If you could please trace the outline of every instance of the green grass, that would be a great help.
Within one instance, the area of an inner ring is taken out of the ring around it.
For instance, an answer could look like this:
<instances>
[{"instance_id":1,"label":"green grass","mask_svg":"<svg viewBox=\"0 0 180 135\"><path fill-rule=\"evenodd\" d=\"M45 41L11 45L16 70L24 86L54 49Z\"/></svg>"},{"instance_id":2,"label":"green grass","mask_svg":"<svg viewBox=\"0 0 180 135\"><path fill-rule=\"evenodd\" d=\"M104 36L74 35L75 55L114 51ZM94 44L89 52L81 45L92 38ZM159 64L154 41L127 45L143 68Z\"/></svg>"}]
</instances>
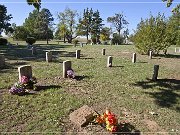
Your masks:
<instances>
[{"instance_id":1,"label":"green grass","mask_svg":"<svg viewBox=\"0 0 180 135\"><path fill-rule=\"evenodd\" d=\"M3 69L0 70L0 98L1 102L0 111L1 114L0 119L0 131L7 132L53 132L72 131L66 127L68 127L68 117L69 113L85 104L91 106L101 113L108 107L118 116L119 120L127 118L122 118L124 109L131 114L127 119L133 118L129 123L142 132L152 132L142 120L147 119L154 121L160 126L163 131L172 132L172 129L178 129L180 122L179 108L180 100L180 75L180 62L178 64L179 54L173 54L173 46L169 50L170 55L167 58L159 57L149 60L147 56L137 55L137 63L133 64L131 62L131 58L132 54L135 50L134 46L115 46L89 45L82 48L66 44L67 45L58 45L50 41L50 45L46 45L42 42L36 42L40 44L37 48L38 53L35 57L31 55L31 51L26 49L23 42L19 42L19 46L12 49L0 46L0 52L6 56L6 60L7 66ZM35 94L22 96L10 95L7 90L18 80L18 74L17 69L19 65L30 64L33 69L33 74L38 80L38 85L43 86L43 89ZM62 62L65 60L72 60L72 67L78 77L79 75L82 79L78 81L74 80L64 79L62 77ZM155 82L150 81L152 74L154 64L160 64L159 81ZM53 50L54 61L51 63L45 63L45 50ZM113 68L107 68L106 66L107 56L113 56ZM75 59L75 49L81 49L81 59ZM106 48L106 56L102 56L101 53L102 48ZM157 113L159 115L150 115L152 111Z\"/></svg>"}]
</instances>

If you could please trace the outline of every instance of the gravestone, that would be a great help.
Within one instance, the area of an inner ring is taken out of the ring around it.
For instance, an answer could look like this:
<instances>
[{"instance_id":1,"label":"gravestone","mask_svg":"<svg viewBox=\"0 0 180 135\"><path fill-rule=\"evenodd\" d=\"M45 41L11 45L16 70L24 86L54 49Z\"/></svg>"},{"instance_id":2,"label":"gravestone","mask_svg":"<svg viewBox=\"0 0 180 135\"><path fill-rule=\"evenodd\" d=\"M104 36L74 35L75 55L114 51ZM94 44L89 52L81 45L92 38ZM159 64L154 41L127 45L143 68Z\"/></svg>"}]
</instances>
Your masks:
<instances>
[{"instance_id":1,"label":"gravestone","mask_svg":"<svg viewBox=\"0 0 180 135\"><path fill-rule=\"evenodd\" d=\"M177 48L175 48L175 54L177 52Z\"/></svg>"},{"instance_id":2,"label":"gravestone","mask_svg":"<svg viewBox=\"0 0 180 135\"><path fill-rule=\"evenodd\" d=\"M152 59L152 51L149 51L149 59Z\"/></svg>"},{"instance_id":3,"label":"gravestone","mask_svg":"<svg viewBox=\"0 0 180 135\"><path fill-rule=\"evenodd\" d=\"M102 55L105 55L106 48L105 50L103 47L102 51Z\"/></svg>"},{"instance_id":4,"label":"gravestone","mask_svg":"<svg viewBox=\"0 0 180 135\"><path fill-rule=\"evenodd\" d=\"M76 50L76 58L79 59L80 59L80 54L81 50Z\"/></svg>"},{"instance_id":5,"label":"gravestone","mask_svg":"<svg viewBox=\"0 0 180 135\"><path fill-rule=\"evenodd\" d=\"M5 65L5 59L4 55L0 55L0 68L3 68Z\"/></svg>"},{"instance_id":6,"label":"gravestone","mask_svg":"<svg viewBox=\"0 0 180 135\"><path fill-rule=\"evenodd\" d=\"M48 62L52 62L52 52L46 52L46 61Z\"/></svg>"},{"instance_id":7,"label":"gravestone","mask_svg":"<svg viewBox=\"0 0 180 135\"><path fill-rule=\"evenodd\" d=\"M32 55L36 55L37 54L36 47L32 47L31 49L32 51Z\"/></svg>"},{"instance_id":8,"label":"gravestone","mask_svg":"<svg viewBox=\"0 0 180 135\"><path fill-rule=\"evenodd\" d=\"M136 53L133 53L132 62L133 63L137 62L136 61Z\"/></svg>"},{"instance_id":9,"label":"gravestone","mask_svg":"<svg viewBox=\"0 0 180 135\"><path fill-rule=\"evenodd\" d=\"M80 46L83 47L83 43L81 42L80 41Z\"/></svg>"},{"instance_id":10,"label":"gravestone","mask_svg":"<svg viewBox=\"0 0 180 135\"><path fill-rule=\"evenodd\" d=\"M68 61L63 61L63 78L67 78L67 71L71 69L72 69L71 66L71 61L67 60Z\"/></svg>"},{"instance_id":11,"label":"gravestone","mask_svg":"<svg viewBox=\"0 0 180 135\"><path fill-rule=\"evenodd\" d=\"M97 113L91 108L86 105L85 105L80 108L76 110L69 115L71 121L78 126L81 127L85 126L87 124L93 120L95 115L97 115Z\"/></svg>"},{"instance_id":12,"label":"gravestone","mask_svg":"<svg viewBox=\"0 0 180 135\"><path fill-rule=\"evenodd\" d=\"M154 65L153 77L152 78L153 81L157 81L158 73L159 69L159 65Z\"/></svg>"},{"instance_id":13,"label":"gravestone","mask_svg":"<svg viewBox=\"0 0 180 135\"><path fill-rule=\"evenodd\" d=\"M112 61L113 57L112 56L108 56L107 65L107 67L112 67Z\"/></svg>"},{"instance_id":14,"label":"gravestone","mask_svg":"<svg viewBox=\"0 0 180 135\"><path fill-rule=\"evenodd\" d=\"M19 77L19 81L21 81L21 77L24 76L29 77L27 78L32 78L32 67L29 65L25 65L18 67Z\"/></svg>"}]
</instances>

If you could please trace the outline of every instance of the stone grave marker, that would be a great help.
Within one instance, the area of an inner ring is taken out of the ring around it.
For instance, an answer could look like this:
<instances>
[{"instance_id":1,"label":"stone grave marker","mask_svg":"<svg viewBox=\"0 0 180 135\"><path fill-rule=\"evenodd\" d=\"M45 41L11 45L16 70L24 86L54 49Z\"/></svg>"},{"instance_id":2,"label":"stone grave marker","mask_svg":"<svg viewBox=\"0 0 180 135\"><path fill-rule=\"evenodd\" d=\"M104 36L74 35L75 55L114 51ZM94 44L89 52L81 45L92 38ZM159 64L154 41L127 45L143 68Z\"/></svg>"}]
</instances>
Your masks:
<instances>
[{"instance_id":1,"label":"stone grave marker","mask_svg":"<svg viewBox=\"0 0 180 135\"><path fill-rule=\"evenodd\" d=\"M89 123L90 122L94 119L94 115L97 115L97 113L91 108L86 105L85 105L80 108L76 110L69 115L71 121L75 124L80 127L82 127Z\"/></svg>"},{"instance_id":2,"label":"stone grave marker","mask_svg":"<svg viewBox=\"0 0 180 135\"><path fill-rule=\"evenodd\" d=\"M112 61L113 57L112 56L108 56L107 65L107 67L112 67Z\"/></svg>"},{"instance_id":3,"label":"stone grave marker","mask_svg":"<svg viewBox=\"0 0 180 135\"><path fill-rule=\"evenodd\" d=\"M71 69L72 69L71 66L71 61L67 60L68 61L63 61L63 78L67 78L67 71Z\"/></svg>"},{"instance_id":4,"label":"stone grave marker","mask_svg":"<svg viewBox=\"0 0 180 135\"><path fill-rule=\"evenodd\" d=\"M152 59L152 51L149 51L149 59Z\"/></svg>"},{"instance_id":5,"label":"stone grave marker","mask_svg":"<svg viewBox=\"0 0 180 135\"><path fill-rule=\"evenodd\" d=\"M31 49L32 51L32 55L36 55L37 53L36 47L32 47Z\"/></svg>"},{"instance_id":6,"label":"stone grave marker","mask_svg":"<svg viewBox=\"0 0 180 135\"><path fill-rule=\"evenodd\" d=\"M52 62L52 52L48 51L50 52L46 52L46 61L48 62Z\"/></svg>"},{"instance_id":7,"label":"stone grave marker","mask_svg":"<svg viewBox=\"0 0 180 135\"><path fill-rule=\"evenodd\" d=\"M105 50L103 47L102 51L102 55L105 55L106 48Z\"/></svg>"},{"instance_id":8,"label":"stone grave marker","mask_svg":"<svg viewBox=\"0 0 180 135\"><path fill-rule=\"evenodd\" d=\"M136 53L133 53L132 62L133 63L137 62L136 61Z\"/></svg>"},{"instance_id":9,"label":"stone grave marker","mask_svg":"<svg viewBox=\"0 0 180 135\"><path fill-rule=\"evenodd\" d=\"M79 59L80 59L80 54L81 50L76 50L76 58Z\"/></svg>"},{"instance_id":10,"label":"stone grave marker","mask_svg":"<svg viewBox=\"0 0 180 135\"><path fill-rule=\"evenodd\" d=\"M0 55L0 68L3 68L5 65L5 59L4 55Z\"/></svg>"},{"instance_id":11,"label":"stone grave marker","mask_svg":"<svg viewBox=\"0 0 180 135\"><path fill-rule=\"evenodd\" d=\"M80 41L80 46L83 47L83 43L81 42Z\"/></svg>"},{"instance_id":12,"label":"stone grave marker","mask_svg":"<svg viewBox=\"0 0 180 135\"><path fill-rule=\"evenodd\" d=\"M152 78L153 81L157 81L158 73L159 69L159 65L154 65L153 77Z\"/></svg>"},{"instance_id":13,"label":"stone grave marker","mask_svg":"<svg viewBox=\"0 0 180 135\"><path fill-rule=\"evenodd\" d=\"M32 78L32 67L29 65L25 65L18 67L19 77L19 81L21 81L21 77L23 76L27 76L28 78Z\"/></svg>"}]
</instances>

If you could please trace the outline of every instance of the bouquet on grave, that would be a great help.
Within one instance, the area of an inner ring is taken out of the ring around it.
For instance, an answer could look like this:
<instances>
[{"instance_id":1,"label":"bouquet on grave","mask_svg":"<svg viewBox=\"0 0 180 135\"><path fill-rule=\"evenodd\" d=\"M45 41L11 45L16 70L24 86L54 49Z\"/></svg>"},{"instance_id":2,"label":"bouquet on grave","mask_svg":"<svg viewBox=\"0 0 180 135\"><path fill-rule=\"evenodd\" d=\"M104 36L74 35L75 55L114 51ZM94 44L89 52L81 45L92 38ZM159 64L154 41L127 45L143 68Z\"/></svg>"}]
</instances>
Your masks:
<instances>
[{"instance_id":1,"label":"bouquet on grave","mask_svg":"<svg viewBox=\"0 0 180 135\"><path fill-rule=\"evenodd\" d=\"M29 78L26 76L22 76L21 79L21 81L17 83L14 84L9 91L11 94L23 95L24 94L30 91L30 90L34 90L37 88L35 87L37 86L33 85L37 83L37 79L35 77Z\"/></svg>"},{"instance_id":2,"label":"bouquet on grave","mask_svg":"<svg viewBox=\"0 0 180 135\"><path fill-rule=\"evenodd\" d=\"M73 70L74 69L70 69L68 70L67 71L67 77L70 78L74 79L75 78L75 74Z\"/></svg>"},{"instance_id":3,"label":"bouquet on grave","mask_svg":"<svg viewBox=\"0 0 180 135\"><path fill-rule=\"evenodd\" d=\"M101 115L99 115L95 118L95 122L102 125L106 125L105 126L108 131L114 132L117 132L118 119L116 118L115 114L113 114L110 110L106 110L106 112Z\"/></svg>"}]
</instances>

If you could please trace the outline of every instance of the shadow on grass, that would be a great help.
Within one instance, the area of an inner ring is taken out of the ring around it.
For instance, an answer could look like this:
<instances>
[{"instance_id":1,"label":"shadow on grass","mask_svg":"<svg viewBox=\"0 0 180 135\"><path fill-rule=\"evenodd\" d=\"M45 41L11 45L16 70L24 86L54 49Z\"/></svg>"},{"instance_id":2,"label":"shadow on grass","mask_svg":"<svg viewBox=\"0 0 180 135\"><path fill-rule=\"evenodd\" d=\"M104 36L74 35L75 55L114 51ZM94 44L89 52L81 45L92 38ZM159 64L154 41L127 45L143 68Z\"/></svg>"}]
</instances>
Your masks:
<instances>
[{"instance_id":1,"label":"shadow on grass","mask_svg":"<svg viewBox=\"0 0 180 135\"><path fill-rule=\"evenodd\" d=\"M141 134L139 130L137 130L134 126L129 123L124 124L122 125L123 124L118 124L117 128L117 132L116 132L112 134L121 135L140 135Z\"/></svg>"},{"instance_id":2,"label":"shadow on grass","mask_svg":"<svg viewBox=\"0 0 180 135\"><path fill-rule=\"evenodd\" d=\"M94 59L96 58L85 58L81 57L80 59L85 60Z\"/></svg>"},{"instance_id":3,"label":"shadow on grass","mask_svg":"<svg viewBox=\"0 0 180 135\"><path fill-rule=\"evenodd\" d=\"M50 85L48 86L35 86L38 88L34 91L39 91L51 89L62 88L61 86L55 85Z\"/></svg>"},{"instance_id":4,"label":"shadow on grass","mask_svg":"<svg viewBox=\"0 0 180 135\"><path fill-rule=\"evenodd\" d=\"M180 58L180 55L172 54L165 54L167 55L161 54L157 54L159 55L155 55L155 57L159 57L170 58Z\"/></svg>"},{"instance_id":5,"label":"shadow on grass","mask_svg":"<svg viewBox=\"0 0 180 135\"><path fill-rule=\"evenodd\" d=\"M88 76L75 76L75 78L74 79L78 81L80 81L84 79L85 78L91 78Z\"/></svg>"},{"instance_id":6,"label":"shadow on grass","mask_svg":"<svg viewBox=\"0 0 180 135\"><path fill-rule=\"evenodd\" d=\"M110 68L118 68L116 67L124 68L124 66L113 66Z\"/></svg>"},{"instance_id":7,"label":"shadow on grass","mask_svg":"<svg viewBox=\"0 0 180 135\"><path fill-rule=\"evenodd\" d=\"M2 53L7 58L11 60L19 60L36 61L44 61L46 56L46 51L52 51L53 53L53 55L59 55L61 57L75 57L75 52L72 52L62 51L59 49L66 48L70 47L70 45L37 45L39 46L35 45L33 46L36 46L36 52L33 56L32 54L32 50L31 49L27 49L27 47L22 45L18 45L20 46L16 46L12 48L8 48L7 46L0 46L0 53Z\"/></svg>"},{"instance_id":8,"label":"shadow on grass","mask_svg":"<svg viewBox=\"0 0 180 135\"><path fill-rule=\"evenodd\" d=\"M178 100L180 97L180 95L176 92L179 92L180 90L180 80L172 79L158 79L157 81L153 81L149 79L148 79L145 81L137 82L134 84L133 85L142 87L144 89L158 89L158 91L149 91L144 93L148 94L155 99L155 103L160 106L162 107L166 107L177 111L180 111L178 107L176 107L178 104Z\"/></svg>"}]
</instances>

